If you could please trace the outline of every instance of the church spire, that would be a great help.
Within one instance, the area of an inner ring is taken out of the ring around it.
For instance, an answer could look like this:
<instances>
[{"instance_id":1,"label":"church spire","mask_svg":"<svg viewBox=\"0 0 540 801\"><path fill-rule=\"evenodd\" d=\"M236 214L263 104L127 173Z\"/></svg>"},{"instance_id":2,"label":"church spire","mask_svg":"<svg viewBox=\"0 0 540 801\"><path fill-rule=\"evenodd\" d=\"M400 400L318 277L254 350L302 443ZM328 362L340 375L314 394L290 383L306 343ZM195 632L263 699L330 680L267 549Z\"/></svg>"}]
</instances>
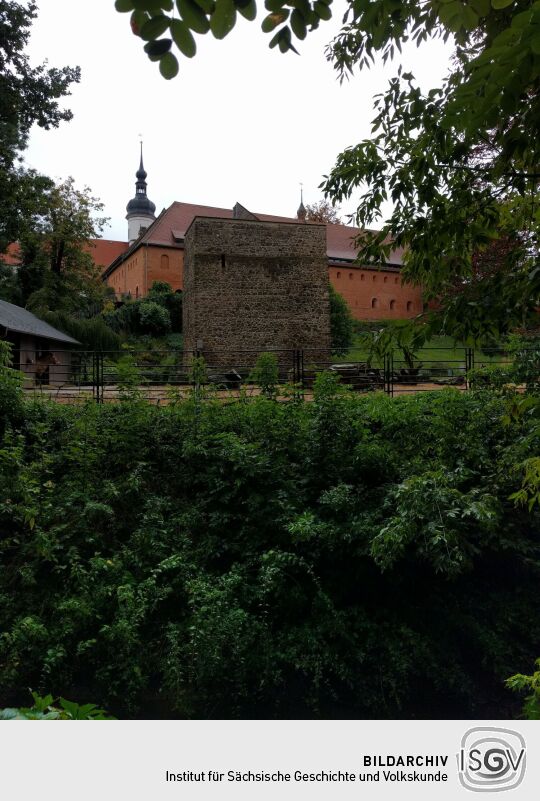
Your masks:
<instances>
[{"instance_id":1,"label":"church spire","mask_svg":"<svg viewBox=\"0 0 540 801\"><path fill-rule=\"evenodd\" d=\"M144 183L146 189L146 182L147 174L144 168L143 157L143 142L141 139L140 146L140 164L139 169L136 174L138 182Z\"/></svg>"},{"instance_id":2,"label":"church spire","mask_svg":"<svg viewBox=\"0 0 540 801\"><path fill-rule=\"evenodd\" d=\"M143 159L143 144L141 139L140 163L138 171L136 173L136 190L135 197L130 200L126 209L127 213L126 218L128 221L128 233L129 243L131 244L141 235L141 229L146 229L155 219L155 215L156 205L147 197L147 172L145 171Z\"/></svg>"},{"instance_id":3,"label":"church spire","mask_svg":"<svg viewBox=\"0 0 540 801\"><path fill-rule=\"evenodd\" d=\"M301 222L305 222L306 218L306 209L303 203L303 183L300 184L301 190L301 198L300 205L297 211L297 219Z\"/></svg>"}]
</instances>

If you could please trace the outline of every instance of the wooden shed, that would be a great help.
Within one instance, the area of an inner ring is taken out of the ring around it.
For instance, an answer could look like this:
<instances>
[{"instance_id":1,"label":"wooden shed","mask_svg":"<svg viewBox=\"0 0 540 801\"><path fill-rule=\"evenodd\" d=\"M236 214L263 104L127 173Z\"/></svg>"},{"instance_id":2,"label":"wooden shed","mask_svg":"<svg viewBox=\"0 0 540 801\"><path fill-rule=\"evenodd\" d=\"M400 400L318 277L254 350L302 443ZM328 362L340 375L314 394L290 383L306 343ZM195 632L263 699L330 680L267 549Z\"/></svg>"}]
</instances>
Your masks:
<instances>
[{"instance_id":1,"label":"wooden shed","mask_svg":"<svg viewBox=\"0 0 540 801\"><path fill-rule=\"evenodd\" d=\"M73 347L81 344L77 340L60 331L22 307L0 300L0 338L11 343L13 347L13 367L21 371L29 383L47 385L58 385L68 382L70 373Z\"/></svg>"}]
</instances>

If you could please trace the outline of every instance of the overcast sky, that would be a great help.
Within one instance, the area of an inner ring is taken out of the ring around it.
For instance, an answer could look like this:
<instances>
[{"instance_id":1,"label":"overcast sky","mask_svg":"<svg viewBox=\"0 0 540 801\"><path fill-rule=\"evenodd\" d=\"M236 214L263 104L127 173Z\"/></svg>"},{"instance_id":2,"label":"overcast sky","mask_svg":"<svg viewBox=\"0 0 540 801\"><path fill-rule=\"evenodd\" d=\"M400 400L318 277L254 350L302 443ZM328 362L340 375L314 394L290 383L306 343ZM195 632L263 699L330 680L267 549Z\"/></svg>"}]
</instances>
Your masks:
<instances>
[{"instance_id":1,"label":"overcast sky","mask_svg":"<svg viewBox=\"0 0 540 801\"><path fill-rule=\"evenodd\" d=\"M149 196L159 211L175 200L231 208L237 200L252 211L294 216L299 203L299 182L304 181L304 202L314 202L322 196L318 187L323 175L331 170L338 152L368 136L373 115L372 96L384 89L398 64L378 65L340 85L332 65L325 60L324 47L338 30L345 4L338 0L333 22L324 23L301 44L299 56L268 49L269 36L260 32L261 11L255 24L241 19L232 33L219 43L210 36L197 36L198 52L193 60L182 58L180 75L167 83L142 51L143 42L131 34L128 15L115 12L113 0L38 0L39 12L28 51L34 64L48 58L51 66L80 65L83 79L64 103L74 112L74 119L49 132L34 128L25 160L31 166L58 179L72 175L79 187L86 185L103 201L110 223L102 236L122 240L128 235L124 208L134 193L135 173L138 166L139 134L143 134ZM411 70L425 90L437 85L448 69L450 49L439 41L405 49L401 60L406 70ZM354 210L354 198L341 212Z\"/></svg>"}]
</instances>

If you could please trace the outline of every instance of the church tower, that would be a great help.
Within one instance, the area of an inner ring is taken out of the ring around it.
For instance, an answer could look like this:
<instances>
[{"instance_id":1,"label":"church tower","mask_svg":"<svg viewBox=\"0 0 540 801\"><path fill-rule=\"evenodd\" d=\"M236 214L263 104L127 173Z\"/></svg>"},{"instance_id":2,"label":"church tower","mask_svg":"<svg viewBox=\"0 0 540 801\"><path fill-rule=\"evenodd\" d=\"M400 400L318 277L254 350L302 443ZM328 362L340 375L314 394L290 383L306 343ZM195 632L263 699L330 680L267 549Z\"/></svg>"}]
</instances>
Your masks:
<instances>
[{"instance_id":1,"label":"church tower","mask_svg":"<svg viewBox=\"0 0 540 801\"><path fill-rule=\"evenodd\" d=\"M148 228L155 219L155 212L156 208L155 204L151 202L147 196L147 185L146 181L147 175L143 163L143 150L141 141L141 156L139 169L136 174L136 193L134 198L130 200L127 206L128 234L129 246L139 237L143 229Z\"/></svg>"}]
</instances>

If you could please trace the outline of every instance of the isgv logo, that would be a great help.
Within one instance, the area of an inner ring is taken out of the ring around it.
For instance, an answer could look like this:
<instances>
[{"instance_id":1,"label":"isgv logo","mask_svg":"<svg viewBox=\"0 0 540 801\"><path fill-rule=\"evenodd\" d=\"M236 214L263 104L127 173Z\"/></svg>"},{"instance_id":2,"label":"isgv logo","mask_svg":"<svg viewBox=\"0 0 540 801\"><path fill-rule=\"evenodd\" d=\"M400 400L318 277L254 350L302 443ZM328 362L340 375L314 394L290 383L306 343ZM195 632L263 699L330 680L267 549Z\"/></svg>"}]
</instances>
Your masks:
<instances>
[{"instance_id":1,"label":"isgv logo","mask_svg":"<svg viewBox=\"0 0 540 801\"><path fill-rule=\"evenodd\" d=\"M507 729L491 727L476 727L468 730L462 738L460 751L457 756L460 783L468 790L480 792L493 792L509 790L518 786L523 781L526 765L526 745L523 736L518 732Z\"/></svg>"}]
</instances>

